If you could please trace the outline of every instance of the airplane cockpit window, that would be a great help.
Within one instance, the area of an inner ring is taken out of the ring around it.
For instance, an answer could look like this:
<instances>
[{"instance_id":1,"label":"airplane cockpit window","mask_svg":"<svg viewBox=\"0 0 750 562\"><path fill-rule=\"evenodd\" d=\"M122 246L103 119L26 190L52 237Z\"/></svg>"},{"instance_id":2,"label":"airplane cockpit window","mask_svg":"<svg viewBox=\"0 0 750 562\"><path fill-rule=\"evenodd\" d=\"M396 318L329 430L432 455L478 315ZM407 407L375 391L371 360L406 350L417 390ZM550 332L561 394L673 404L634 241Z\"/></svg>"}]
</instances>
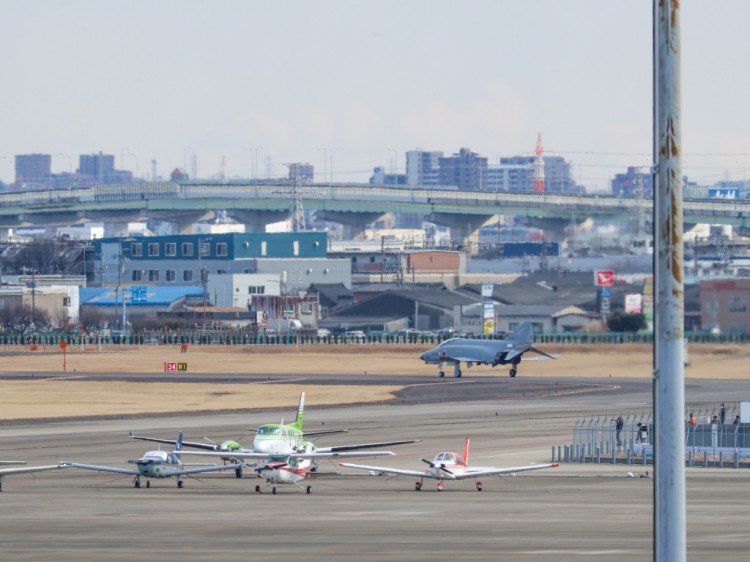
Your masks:
<instances>
[{"instance_id":1,"label":"airplane cockpit window","mask_svg":"<svg viewBox=\"0 0 750 562\"><path fill-rule=\"evenodd\" d=\"M260 427L257 432L258 435L278 435L281 433L281 429L278 427Z\"/></svg>"}]
</instances>

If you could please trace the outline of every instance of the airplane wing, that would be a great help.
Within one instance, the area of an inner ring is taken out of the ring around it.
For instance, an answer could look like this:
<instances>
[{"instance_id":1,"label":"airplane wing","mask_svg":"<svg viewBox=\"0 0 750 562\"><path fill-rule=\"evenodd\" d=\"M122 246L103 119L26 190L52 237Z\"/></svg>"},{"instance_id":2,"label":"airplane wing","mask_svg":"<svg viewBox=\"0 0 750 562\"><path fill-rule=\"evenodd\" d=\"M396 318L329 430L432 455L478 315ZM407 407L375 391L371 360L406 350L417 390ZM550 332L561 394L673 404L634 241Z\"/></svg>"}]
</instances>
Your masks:
<instances>
[{"instance_id":1,"label":"airplane wing","mask_svg":"<svg viewBox=\"0 0 750 562\"><path fill-rule=\"evenodd\" d=\"M396 454L390 451L377 451L349 452L317 452L303 453L295 453L288 456L292 459L317 459L340 458L351 458L379 456L392 456Z\"/></svg>"},{"instance_id":2,"label":"airplane wing","mask_svg":"<svg viewBox=\"0 0 750 562\"><path fill-rule=\"evenodd\" d=\"M171 475L185 475L202 473L214 471L225 470L235 470L242 467L242 464L233 464L229 465L218 465L206 466L199 468L184 469L168 473Z\"/></svg>"},{"instance_id":3,"label":"airplane wing","mask_svg":"<svg viewBox=\"0 0 750 562\"><path fill-rule=\"evenodd\" d=\"M173 451L174 453L178 453L182 455L194 455L226 458L239 459L241 458L246 459L267 459L271 456L275 456L264 453L249 451L215 452L202 452L179 450L181 451Z\"/></svg>"},{"instance_id":4,"label":"airplane wing","mask_svg":"<svg viewBox=\"0 0 750 562\"><path fill-rule=\"evenodd\" d=\"M217 446L214 444L198 442L193 442L183 441L181 446L213 451L217 450ZM176 440L165 439L133 435L132 433L128 436L133 439L161 443L165 444L176 445Z\"/></svg>"},{"instance_id":5,"label":"airplane wing","mask_svg":"<svg viewBox=\"0 0 750 562\"><path fill-rule=\"evenodd\" d=\"M553 359L557 359L559 356L559 354L549 354L533 346L531 346L528 350L548 358Z\"/></svg>"},{"instance_id":6,"label":"airplane wing","mask_svg":"<svg viewBox=\"0 0 750 562\"><path fill-rule=\"evenodd\" d=\"M326 435L343 433L347 433L350 431L347 429L335 429L331 430L327 430L309 431L304 431L304 437Z\"/></svg>"},{"instance_id":7,"label":"airplane wing","mask_svg":"<svg viewBox=\"0 0 750 562\"><path fill-rule=\"evenodd\" d=\"M0 465L24 465L27 463L24 461L0 461Z\"/></svg>"},{"instance_id":8,"label":"airplane wing","mask_svg":"<svg viewBox=\"0 0 750 562\"><path fill-rule=\"evenodd\" d=\"M139 475L140 471L129 469L125 469L113 467L75 463L66 461L61 461L57 466L61 468L66 467L71 467L84 469L98 471L132 475Z\"/></svg>"},{"instance_id":9,"label":"airplane wing","mask_svg":"<svg viewBox=\"0 0 750 562\"><path fill-rule=\"evenodd\" d=\"M486 476L507 474L528 471L557 467L558 463L551 463L549 464L531 465L507 468L483 468L471 469L466 473L455 475L455 479L459 480L461 479L474 478L482 476Z\"/></svg>"},{"instance_id":10,"label":"airplane wing","mask_svg":"<svg viewBox=\"0 0 750 562\"><path fill-rule=\"evenodd\" d=\"M57 465L48 465L44 466L29 467L9 468L0 468L0 479L4 476L16 474L29 473L50 470L56 469L64 467Z\"/></svg>"},{"instance_id":11,"label":"airplane wing","mask_svg":"<svg viewBox=\"0 0 750 562\"><path fill-rule=\"evenodd\" d=\"M366 465L362 465L349 463L340 463L340 466L378 473L392 474L398 476L409 476L423 478L433 478L435 477L425 471L407 470Z\"/></svg>"},{"instance_id":12,"label":"airplane wing","mask_svg":"<svg viewBox=\"0 0 750 562\"><path fill-rule=\"evenodd\" d=\"M348 445L328 447L318 447L316 450L317 453L336 453L340 452L383 447L414 443L420 440L401 440L399 441L381 442L362 444Z\"/></svg>"}]
</instances>

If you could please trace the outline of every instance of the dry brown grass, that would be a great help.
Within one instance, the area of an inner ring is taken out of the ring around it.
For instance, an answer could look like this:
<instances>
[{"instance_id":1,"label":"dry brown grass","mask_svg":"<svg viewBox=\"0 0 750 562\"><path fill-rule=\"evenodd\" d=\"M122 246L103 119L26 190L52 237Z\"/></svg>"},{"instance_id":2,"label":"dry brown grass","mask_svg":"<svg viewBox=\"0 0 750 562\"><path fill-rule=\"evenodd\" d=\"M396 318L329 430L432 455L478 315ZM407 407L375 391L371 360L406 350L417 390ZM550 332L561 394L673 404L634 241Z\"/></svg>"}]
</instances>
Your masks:
<instances>
[{"instance_id":1,"label":"dry brown grass","mask_svg":"<svg viewBox=\"0 0 750 562\"><path fill-rule=\"evenodd\" d=\"M36 351L10 349L0 352L2 371L29 373L28 381L0 381L0 419L140 414L152 412L172 412L244 409L262 407L293 408L302 389L291 385L255 384L176 384L179 373L165 374L165 382L151 383L60 381L45 380L45 374L62 371L63 355L58 348ZM181 353L179 346L160 346L93 348L69 347L66 360L68 373L108 373L113 372L162 373L165 361L187 362L189 372L207 374L252 372L266 374L346 374L355 377L363 373L436 376L436 366L422 364L418 356L428 345L331 345L327 346L274 347L270 346L192 346L187 353ZM519 377L545 376L650 377L652 370L651 347L645 344L620 344L616 345L571 345L543 346L545 351L562 354L558 360L533 361L522 364ZM687 378L714 378L739 379L748 377L750 346L695 344L689 347L689 365L685 372ZM387 399L398 387L344 385L337 387L305 384L311 404L321 404L377 401ZM466 376L474 374L508 376L506 367L476 367L464 371Z\"/></svg>"}]
</instances>

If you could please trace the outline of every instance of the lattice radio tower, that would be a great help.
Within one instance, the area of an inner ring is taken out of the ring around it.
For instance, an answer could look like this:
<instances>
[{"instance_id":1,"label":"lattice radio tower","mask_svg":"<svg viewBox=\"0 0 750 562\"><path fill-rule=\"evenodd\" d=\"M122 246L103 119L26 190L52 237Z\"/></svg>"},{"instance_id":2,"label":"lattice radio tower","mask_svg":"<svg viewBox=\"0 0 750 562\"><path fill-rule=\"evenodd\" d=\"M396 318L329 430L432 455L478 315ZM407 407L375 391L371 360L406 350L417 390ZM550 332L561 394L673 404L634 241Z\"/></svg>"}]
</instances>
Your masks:
<instances>
[{"instance_id":1,"label":"lattice radio tower","mask_svg":"<svg viewBox=\"0 0 750 562\"><path fill-rule=\"evenodd\" d=\"M289 217L291 232L301 232L307 230L303 205L302 200L302 179L296 171L294 171L291 181L290 191L288 195L290 202L290 215ZM293 170L293 164L283 164Z\"/></svg>"},{"instance_id":2,"label":"lattice radio tower","mask_svg":"<svg viewBox=\"0 0 750 562\"><path fill-rule=\"evenodd\" d=\"M545 192L545 176L543 155L544 151L542 141L542 134L539 132L536 147L536 157L534 163L533 173L534 185L534 192Z\"/></svg>"}]
</instances>

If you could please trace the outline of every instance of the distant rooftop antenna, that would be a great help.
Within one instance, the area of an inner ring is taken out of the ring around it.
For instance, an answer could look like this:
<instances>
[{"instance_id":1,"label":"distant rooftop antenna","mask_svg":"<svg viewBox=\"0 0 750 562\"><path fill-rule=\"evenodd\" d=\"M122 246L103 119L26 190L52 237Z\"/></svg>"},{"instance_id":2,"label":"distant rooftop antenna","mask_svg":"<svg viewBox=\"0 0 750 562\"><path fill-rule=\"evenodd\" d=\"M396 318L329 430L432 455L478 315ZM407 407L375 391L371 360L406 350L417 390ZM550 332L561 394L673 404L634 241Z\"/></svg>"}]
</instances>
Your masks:
<instances>
[{"instance_id":1,"label":"distant rooftop antenna","mask_svg":"<svg viewBox=\"0 0 750 562\"><path fill-rule=\"evenodd\" d=\"M156 177L157 163L156 159L152 159L151 162L151 177L152 181L156 181Z\"/></svg>"},{"instance_id":2,"label":"distant rooftop antenna","mask_svg":"<svg viewBox=\"0 0 750 562\"><path fill-rule=\"evenodd\" d=\"M545 176L543 156L544 152L541 133L539 132L536 147L536 158L534 162L534 172L533 176L534 182L534 192L545 192Z\"/></svg>"}]
</instances>

